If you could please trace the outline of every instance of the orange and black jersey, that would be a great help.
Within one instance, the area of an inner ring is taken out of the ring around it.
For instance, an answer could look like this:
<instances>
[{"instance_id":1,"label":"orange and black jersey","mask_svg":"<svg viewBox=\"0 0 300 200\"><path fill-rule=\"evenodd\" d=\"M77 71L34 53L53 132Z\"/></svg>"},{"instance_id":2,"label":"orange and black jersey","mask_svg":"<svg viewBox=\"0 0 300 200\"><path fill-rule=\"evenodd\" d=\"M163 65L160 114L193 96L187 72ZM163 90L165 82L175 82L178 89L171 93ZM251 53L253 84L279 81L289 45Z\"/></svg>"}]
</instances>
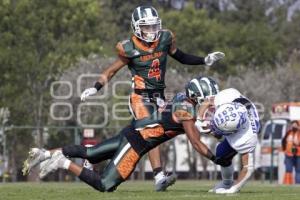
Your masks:
<instances>
[{"instance_id":1,"label":"orange and black jersey","mask_svg":"<svg viewBox=\"0 0 300 200\"><path fill-rule=\"evenodd\" d=\"M129 60L128 67L132 73L133 89L165 89L165 76L167 59L167 55L176 49L175 44L175 38L171 31L167 30L162 30L159 39L155 42L151 43L149 46L135 36L133 36L129 39L118 43L116 47L118 52L118 54L121 58L125 58Z\"/></svg>"},{"instance_id":2,"label":"orange and black jersey","mask_svg":"<svg viewBox=\"0 0 300 200\"><path fill-rule=\"evenodd\" d=\"M133 148L138 152L145 152L149 150L149 149L175 137L178 135L185 133L185 131L183 127L182 122L186 120L196 120L196 106L186 97L185 93L177 93L170 103L168 103L162 111L157 111L152 114L152 119L156 119L156 122L160 124L163 128L164 134L157 136L153 137L149 137L145 139L140 135L142 134L132 131L128 131L124 134L127 139ZM127 128L134 130L135 125L132 125ZM148 122L153 123L153 120ZM144 121L147 122L147 120Z\"/></svg>"},{"instance_id":3,"label":"orange and black jersey","mask_svg":"<svg viewBox=\"0 0 300 200\"><path fill-rule=\"evenodd\" d=\"M164 131L173 131L184 132L182 124L182 121L189 120L196 120L196 109L194 104L186 97L185 93L177 93L170 103L168 101L163 110L153 112L150 117L145 119L139 120L139 122L134 121L134 127L140 127L142 123L144 127L148 125L156 123L161 124L164 129ZM135 123L139 123L138 125Z\"/></svg>"},{"instance_id":4,"label":"orange and black jersey","mask_svg":"<svg viewBox=\"0 0 300 200\"><path fill-rule=\"evenodd\" d=\"M182 124L182 121L189 120L196 120L196 109L194 103L189 100L186 96L185 93L177 93L172 100L160 114L161 116L158 118L160 119L159 123L163 126L165 131L175 131L184 132Z\"/></svg>"}]
</instances>

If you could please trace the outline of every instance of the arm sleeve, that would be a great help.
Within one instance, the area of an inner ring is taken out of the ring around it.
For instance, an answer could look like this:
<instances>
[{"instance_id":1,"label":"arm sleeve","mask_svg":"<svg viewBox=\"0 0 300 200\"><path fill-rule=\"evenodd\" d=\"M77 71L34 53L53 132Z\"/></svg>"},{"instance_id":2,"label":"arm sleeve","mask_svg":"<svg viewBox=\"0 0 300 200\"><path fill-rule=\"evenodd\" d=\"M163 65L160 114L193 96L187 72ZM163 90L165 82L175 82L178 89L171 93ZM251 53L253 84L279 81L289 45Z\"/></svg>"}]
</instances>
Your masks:
<instances>
[{"instance_id":1,"label":"arm sleeve","mask_svg":"<svg viewBox=\"0 0 300 200\"><path fill-rule=\"evenodd\" d=\"M172 57L176 60L183 64L194 65L203 65L205 64L205 60L204 57L195 56L193 55L187 54L183 52L179 49L177 47L177 49L175 53L170 55Z\"/></svg>"}]
</instances>

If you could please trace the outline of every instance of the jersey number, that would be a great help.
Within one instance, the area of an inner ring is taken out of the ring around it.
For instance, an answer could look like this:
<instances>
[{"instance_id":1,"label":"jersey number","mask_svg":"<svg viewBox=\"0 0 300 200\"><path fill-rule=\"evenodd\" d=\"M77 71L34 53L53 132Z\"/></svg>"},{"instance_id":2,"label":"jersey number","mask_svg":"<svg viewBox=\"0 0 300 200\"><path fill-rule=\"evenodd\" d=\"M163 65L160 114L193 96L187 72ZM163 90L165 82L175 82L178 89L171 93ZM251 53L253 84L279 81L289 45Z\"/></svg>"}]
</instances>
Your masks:
<instances>
[{"instance_id":1,"label":"jersey number","mask_svg":"<svg viewBox=\"0 0 300 200\"><path fill-rule=\"evenodd\" d=\"M161 79L160 68L160 63L159 59L154 59L156 60L153 60L150 68L148 74L148 78L153 78L155 77L157 81Z\"/></svg>"}]
</instances>

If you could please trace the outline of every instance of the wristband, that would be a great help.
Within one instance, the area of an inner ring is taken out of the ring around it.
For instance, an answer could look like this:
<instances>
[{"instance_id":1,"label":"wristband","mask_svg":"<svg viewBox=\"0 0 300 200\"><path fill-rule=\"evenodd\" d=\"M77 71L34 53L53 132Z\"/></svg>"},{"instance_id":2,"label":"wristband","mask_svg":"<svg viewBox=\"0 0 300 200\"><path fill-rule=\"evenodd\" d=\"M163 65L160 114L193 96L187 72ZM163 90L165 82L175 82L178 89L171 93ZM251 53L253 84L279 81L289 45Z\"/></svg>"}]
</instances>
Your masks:
<instances>
[{"instance_id":1,"label":"wristband","mask_svg":"<svg viewBox=\"0 0 300 200\"><path fill-rule=\"evenodd\" d=\"M216 156L214 155L212 155L210 159L210 160L214 162L216 160Z\"/></svg>"},{"instance_id":2,"label":"wristband","mask_svg":"<svg viewBox=\"0 0 300 200\"><path fill-rule=\"evenodd\" d=\"M94 86L97 90L98 91L104 86L99 82L97 81Z\"/></svg>"}]
</instances>

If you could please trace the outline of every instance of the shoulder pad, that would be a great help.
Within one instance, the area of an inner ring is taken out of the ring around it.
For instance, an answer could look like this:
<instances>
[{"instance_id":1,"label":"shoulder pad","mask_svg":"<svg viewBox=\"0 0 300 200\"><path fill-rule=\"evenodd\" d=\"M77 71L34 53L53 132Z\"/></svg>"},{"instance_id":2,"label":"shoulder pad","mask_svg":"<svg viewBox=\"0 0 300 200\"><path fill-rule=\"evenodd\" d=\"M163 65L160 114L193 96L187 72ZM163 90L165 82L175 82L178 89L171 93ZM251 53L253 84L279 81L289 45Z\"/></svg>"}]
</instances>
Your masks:
<instances>
[{"instance_id":1,"label":"shoulder pad","mask_svg":"<svg viewBox=\"0 0 300 200\"><path fill-rule=\"evenodd\" d=\"M173 44L171 43L175 40L175 36L170 30L166 29L162 29L164 30L161 30L161 42L163 42L167 44L168 45Z\"/></svg>"},{"instance_id":2,"label":"shoulder pad","mask_svg":"<svg viewBox=\"0 0 300 200\"><path fill-rule=\"evenodd\" d=\"M187 100L181 99L181 101L173 102L173 109L172 109L174 114L180 121L185 120L190 120L194 118L195 114L195 109L193 104L186 101Z\"/></svg>"},{"instance_id":3,"label":"shoulder pad","mask_svg":"<svg viewBox=\"0 0 300 200\"><path fill-rule=\"evenodd\" d=\"M136 49L134 47L133 42L129 39L125 40L124 40L120 42L119 41L116 47L118 54L119 55L126 58L131 58L136 57L140 55L140 52Z\"/></svg>"}]
</instances>

